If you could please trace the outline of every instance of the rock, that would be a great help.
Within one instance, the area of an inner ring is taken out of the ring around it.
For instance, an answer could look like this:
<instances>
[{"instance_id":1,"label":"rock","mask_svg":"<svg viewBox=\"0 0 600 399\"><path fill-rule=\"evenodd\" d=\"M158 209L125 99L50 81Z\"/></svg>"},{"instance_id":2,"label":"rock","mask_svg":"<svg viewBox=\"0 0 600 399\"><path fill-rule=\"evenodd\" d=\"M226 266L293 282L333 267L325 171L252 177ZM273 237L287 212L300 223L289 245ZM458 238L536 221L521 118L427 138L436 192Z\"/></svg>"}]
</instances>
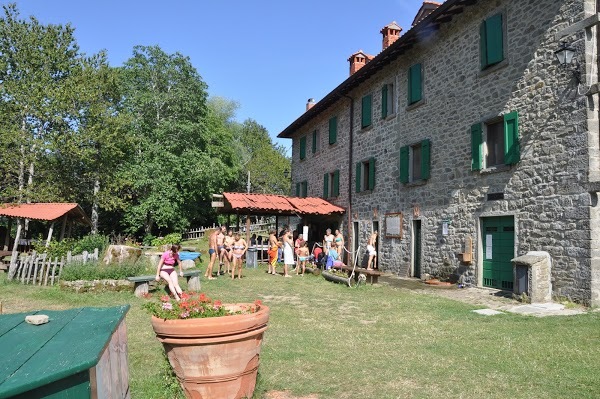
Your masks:
<instances>
[{"instance_id":1,"label":"rock","mask_svg":"<svg viewBox=\"0 0 600 399\"><path fill-rule=\"evenodd\" d=\"M106 265L113 263L122 263L126 261L133 263L141 256L142 251L140 248L127 246L123 245L109 245L104 258L103 261Z\"/></svg>"},{"instance_id":2,"label":"rock","mask_svg":"<svg viewBox=\"0 0 600 399\"><path fill-rule=\"evenodd\" d=\"M25 321L30 324L35 325L39 325L48 323L49 319L49 316L45 315L29 315L25 317Z\"/></svg>"},{"instance_id":3,"label":"rock","mask_svg":"<svg viewBox=\"0 0 600 399\"><path fill-rule=\"evenodd\" d=\"M92 280L60 281L60 286L61 290L71 291L76 293L95 292L110 292L131 291L134 287L134 283L127 280L119 280L108 279L104 280Z\"/></svg>"},{"instance_id":4,"label":"rock","mask_svg":"<svg viewBox=\"0 0 600 399\"><path fill-rule=\"evenodd\" d=\"M187 270L195 267L195 262L192 260L185 260L181 261L182 268L183 270Z\"/></svg>"}]
</instances>

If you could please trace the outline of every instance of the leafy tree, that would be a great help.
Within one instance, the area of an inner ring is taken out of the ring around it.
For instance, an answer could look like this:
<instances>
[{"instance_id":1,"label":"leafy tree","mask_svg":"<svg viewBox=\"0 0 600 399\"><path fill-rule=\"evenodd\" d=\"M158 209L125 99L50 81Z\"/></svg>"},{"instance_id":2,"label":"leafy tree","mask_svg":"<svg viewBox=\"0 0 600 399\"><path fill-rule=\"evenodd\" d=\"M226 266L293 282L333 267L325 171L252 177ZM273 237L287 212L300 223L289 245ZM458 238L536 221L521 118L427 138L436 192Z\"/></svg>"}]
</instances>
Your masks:
<instances>
[{"instance_id":1,"label":"leafy tree","mask_svg":"<svg viewBox=\"0 0 600 399\"><path fill-rule=\"evenodd\" d=\"M207 107L207 86L190 62L189 58L177 53L169 55L157 46L135 46L132 57L124 65L125 105L133 117L131 131L136 142L133 156L124 171L124 178L130 182L131 203L125 213L125 221L128 231L137 233L139 226L144 226L144 234L150 234L155 223L159 228L180 229L188 226L190 220L199 220L204 212L202 208L212 193L220 191L230 183L236 171L232 149L225 143L230 143L232 137L227 135L227 130L216 130L215 119Z\"/></svg>"}]
</instances>

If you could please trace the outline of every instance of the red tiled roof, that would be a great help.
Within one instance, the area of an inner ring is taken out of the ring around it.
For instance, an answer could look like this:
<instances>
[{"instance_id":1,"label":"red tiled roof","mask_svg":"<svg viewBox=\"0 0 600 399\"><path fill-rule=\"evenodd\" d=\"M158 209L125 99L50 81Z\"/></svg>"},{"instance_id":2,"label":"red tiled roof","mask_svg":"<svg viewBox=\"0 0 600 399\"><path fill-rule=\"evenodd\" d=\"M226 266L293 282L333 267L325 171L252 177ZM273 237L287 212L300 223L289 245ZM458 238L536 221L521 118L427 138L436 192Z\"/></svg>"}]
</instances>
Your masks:
<instances>
[{"instance_id":1,"label":"red tiled roof","mask_svg":"<svg viewBox=\"0 0 600 399\"><path fill-rule=\"evenodd\" d=\"M345 213L344 209L331 204L323 199L313 197L307 198L287 197L282 195L247 193L222 193L228 203L226 209L231 211L261 213L286 214L290 215L297 214L309 214L328 215L334 213Z\"/></svg>"},{"instance_id":2,"label":"red tiled roof","mask_svg":"<svg viewBox=\"0 0 600 399\"><path fill-rule=\"evenodd\" d=\"M77 203L42 203L20 204L14 204L6 203L0 205L0 216L3 216L17 218L25 218L34 220L55 221L68 213L79 221L87 224L91 224L86 214Z\"/></svg>"}]
</instances>

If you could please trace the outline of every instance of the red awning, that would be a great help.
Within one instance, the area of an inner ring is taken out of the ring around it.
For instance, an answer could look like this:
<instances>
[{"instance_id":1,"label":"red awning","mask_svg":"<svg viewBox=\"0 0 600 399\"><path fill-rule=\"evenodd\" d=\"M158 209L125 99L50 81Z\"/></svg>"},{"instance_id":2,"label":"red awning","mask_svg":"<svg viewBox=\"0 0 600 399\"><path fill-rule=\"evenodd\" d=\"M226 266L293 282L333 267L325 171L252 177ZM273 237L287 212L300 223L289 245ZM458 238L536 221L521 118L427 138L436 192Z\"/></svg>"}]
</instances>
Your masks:
<instances>
[{"instance_id":1,"label":"red awning","mask_svg":"<svg viewBox=\"0 0 600 399\"><path fill-rule=\"evenodd\" d=\"M267 194L243 193L223 193L225 200L225 211L229 212L263 214L288 215L306 215L310 214L315 215L328 215L336 213L343 214L345 210L328 202L324 199L312 197L308 198L289 197L281 195Z\"/></svg>"},{"instance_id":2,"label":"red awning","mask_svg":"<svg viewBox=\"0 0 600 399\"><path fill-rule=\"evenodd\" d=\"M20 204L9 204L5 203L0 205L0 216L4 216L14 218L23 218L35 220L50 221L55 221L68 214L71 220L86 224L91 225L91 222L81 207L76 203L42 203Z\"/></svg>"}]
</instances>

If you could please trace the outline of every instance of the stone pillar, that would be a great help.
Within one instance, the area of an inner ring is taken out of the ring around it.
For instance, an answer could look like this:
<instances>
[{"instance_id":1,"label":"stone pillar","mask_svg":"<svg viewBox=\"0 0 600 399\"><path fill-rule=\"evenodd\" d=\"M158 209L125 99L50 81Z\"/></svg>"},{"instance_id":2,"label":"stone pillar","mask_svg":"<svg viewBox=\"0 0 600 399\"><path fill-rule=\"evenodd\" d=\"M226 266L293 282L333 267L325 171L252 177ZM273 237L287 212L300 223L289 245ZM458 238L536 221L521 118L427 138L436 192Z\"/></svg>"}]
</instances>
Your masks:
<instances>
[{"instance_id":1,"label":"stone pillar","mask_svg":"<svg viewBox=\"0 0 600 399\"><path fill-rule=\"evenodd\" d=\"M517 257L513 259L514 290L517 295L524 293L528 296L530 303L547 303L552 301L551 270L551 257L547 252L541 251L533 251L521 256ZM522 287L517 279L521 276L527 281L526 289L521 291ZM526 274L521 275L522 271Z\"/></svg>"}]
</instances>

